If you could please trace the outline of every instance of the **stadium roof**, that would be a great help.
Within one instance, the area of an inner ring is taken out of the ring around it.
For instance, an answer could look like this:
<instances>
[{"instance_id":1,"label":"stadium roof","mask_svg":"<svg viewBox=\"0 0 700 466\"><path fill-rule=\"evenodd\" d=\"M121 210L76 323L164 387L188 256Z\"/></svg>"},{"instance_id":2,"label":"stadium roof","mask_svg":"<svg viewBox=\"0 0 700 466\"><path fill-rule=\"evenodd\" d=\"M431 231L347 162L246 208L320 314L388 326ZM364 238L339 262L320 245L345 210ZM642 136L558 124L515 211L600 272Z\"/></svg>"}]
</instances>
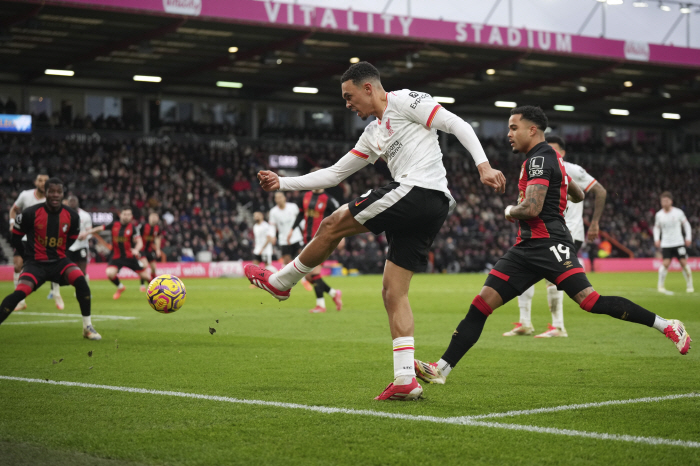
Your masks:
<instances>
[{"instance_id":1,"label":"stadium roof","mask_svg":"<svg viewBox=\"0 0 700 466\"><path fill-rule=\"evenodd\" d=\"M301 27L272 27L189 16L134 12L31 2L1 1L0 6L0 83L22 85L131 91L190 96L216 96L255 100L341 105L339 78L353 56L373 63L380 69L386 89L410 88L456 99L450 110L475 116L502 115L504 110L493 105L496 101L536 104L552 113L556 105L573 106L575 112L556 112L558 120L670 128L700 119L700 70L696 67L560 54L395 37L377 37ZM302 95L291 92L294 86L318 87L318 95ZM133 75L162 76L161 83L133 82ZM46 76L45 69L73 70L74 77ZM216 88L217 81L240 82L241 89ZM682 120L662 119L662 113L680 113ZM610 109L629 110L629 116L610 115Z\"/></svg>"}]
</instances>

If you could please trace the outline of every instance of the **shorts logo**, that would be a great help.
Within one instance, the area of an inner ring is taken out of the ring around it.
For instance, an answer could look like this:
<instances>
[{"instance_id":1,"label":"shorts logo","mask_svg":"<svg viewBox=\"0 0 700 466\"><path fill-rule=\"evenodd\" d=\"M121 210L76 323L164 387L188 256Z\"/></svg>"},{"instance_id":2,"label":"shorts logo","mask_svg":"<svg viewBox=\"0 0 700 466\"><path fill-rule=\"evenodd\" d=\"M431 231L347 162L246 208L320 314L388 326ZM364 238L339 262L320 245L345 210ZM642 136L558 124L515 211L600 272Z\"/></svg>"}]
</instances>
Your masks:
<instances>
[{"instance_id":1,"label":"shorts logo","mask_svg":"<svg viewBox=\"0 0 700 466\"><path fill-rule=\"evenodd\" d=\"M573 265L571 261L567 261L563 263L564 266L568 268L572 267Z\"/></svg>"},{"instance_id":2,"label":"shorts logo","mask_svg":"<svg viewBox=\"0 0 700 466\"><path fill-rule=\"evenodd\" d=\"M528 166L529 173L529 177L532 178L543 175L544 161L544 156L535 156L530 159Z\"/></svg>"},{"instance_id":3,"label":"shorts logo","mask_svg":"<svg viewBox=\"0 0 700 466\"><path fill-rule=\"evenodd\" d=\"M22 219L22 215L20 212L15 218L15 224L17 225L21 225Z\"/></svg>"}]
</instances>

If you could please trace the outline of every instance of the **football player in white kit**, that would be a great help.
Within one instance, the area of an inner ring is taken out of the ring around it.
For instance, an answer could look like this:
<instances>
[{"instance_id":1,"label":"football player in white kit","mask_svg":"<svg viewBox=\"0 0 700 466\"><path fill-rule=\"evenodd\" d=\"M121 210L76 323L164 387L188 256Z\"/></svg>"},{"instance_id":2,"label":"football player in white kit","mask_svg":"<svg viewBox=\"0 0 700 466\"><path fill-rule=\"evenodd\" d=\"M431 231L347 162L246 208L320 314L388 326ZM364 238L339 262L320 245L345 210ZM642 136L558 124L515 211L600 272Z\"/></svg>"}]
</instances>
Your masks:
<instances>
[{"instance_id":1,"label":"football player in white kit","mask_svg":"<svg viewBox=\"0 0 700 466\"><path fill-rule=\"evenodd\" d=\"M89 237L81 240L77 239L67 251L67 257L77 265L82 271L85 276L87 282L89 283L89 278L87 272L87 264L89 260ZM75 195L71 194L62 202L78 212L80 220L80 232L91 230L93 226L91 217L89 213L79 207L79 200Z\"/></svg>"},{"instance_id":2,"label":"football player in white kit","mask_svg":"<svg viewBox=\"0 0 700 466\"><path fill-rule=\"evenodd\" d=\"M273 246L276 242L274 229L269 223L265 221L263 213L258 211L259 212L254 212L254 219L255 223L253 227L254 236L253 263L257 265L257 264L261 263L269 268L272 267L272 262Z\"/></svg>"},{"instance_id":3,"label":"football player in white kit","mask_svg":"<svg viewBox=\"0 0 700 466\"><path fill-rule=\"evenodd\" d=\"M607 192L603 186L580 166L569 162L563 161L566 172L586 194L591 193L595 194L595 203L588 233L589 242L595 240L599 233L599 221L604 210ZM548 326L548 330L535 336L535 338L568 337L564 324L563 309L564 291L560 290L553 284L545 280L547 284L547 300L549 309L552 315L552 323ZM504 333L503 336L514 336L531 335L535 332L531 320L531 307L535 289L534 285L517 298L520 311L520 320L511 331ZM571 233L577 253L585 241L583 216L584 202L568 202L564 214L566 224ZM564 140L557 136L548 136L545 141L564 158L566 153Z\"/></svg>"},{"instance_id":4,"label":"football player in white kit","mask_svg":"<svg viewBox=\"0 0 700 466\"><path fill-rule=\"evenodd\" d=\"M352 174L381 158L386 161L394 181L383 187L371 190L341 207L322 221L316 234L295 259L276 274L252 265L246 266L245 272L250 281L280 300L288 299L292 287L304 276L325 260L345 237L370 232L377 234L385 232L389 246L383 277L382 297L388 314L393 344L394 380L375 400L414 400L422 396L422 387L416 382L414 364L414 321L408 297L409 286L414 273L426 269L431 244L456 202L449 192L437 130L454 134L473 157L483 183L502 193L505 189L505 178L500 171L492 169L477 137L469 124L437 103L429 94L405 89L387 93L381 85L379 71L366 61L351 66L341 77L341 93L346 107L362 118L377 117L367 127L354 148L332 166L298 177L280 177L269 171L260 171L257 178L265 191L310 190L335 186Z\"/></svg>"},{"instance_id":5,"label":"football player in white kit","mask_svg":"<svg viewBox=\"0 0 700 466\"><path fill-rule=\"evenodd\" d=\"M654 241L656 248L661 248L663 260L662 264L659 268L658 285L658 291L665 294L674 294L665 289L665 281L669 265L674 257L679 260L686 283L688 293L694 293L691 269L687 262L688 255L686 248L691 245L692 237L692 231L689 223L683 211L673 206L673 200L671 192L665 191L659 196L662 207L656 214L653 230ZM685 229L685 240L682 234Z\"/></svg>"},{"instance_id":6,"label":"football player in white kit","mask_svg":"<svg viewBox=\"0 0 700 466\"><path fill-rule=\"evenodd\" d=\"M298 253L302 247L302 235L299 229L292 228L300 211L298 206L294 202L287 203L286 196L283 192L277 192L274 197L276 206L271 209L269 215L269 224L275 228L278 234L278 244L281 250L281 258L284 265L288 264Z\"/></svg>"},{"instance_id":7,"label":"football player in white kit","mask_svg":"<svg viewBox=\"0 0 700 466\"><path fill-rule=\"evenodd\" d=\"M35 179L35 189L30 189L22 191L13 205L9 213L10 221L10 232L14 226L16 217L25 209L32 206L46 201L45 192L45 183L50 177L44 173L38 173ZM64 303L60 291L60 286L56 283L51 282L50 298L52 296L55 302L57 309L64 310ZM13 258L14 270L14 285L17 286L20 273L23 267L23 257L15 253ZM22 310L27 308L26 302L23 298L17 305L16 310Z\"/></svg>"}]
</instances>

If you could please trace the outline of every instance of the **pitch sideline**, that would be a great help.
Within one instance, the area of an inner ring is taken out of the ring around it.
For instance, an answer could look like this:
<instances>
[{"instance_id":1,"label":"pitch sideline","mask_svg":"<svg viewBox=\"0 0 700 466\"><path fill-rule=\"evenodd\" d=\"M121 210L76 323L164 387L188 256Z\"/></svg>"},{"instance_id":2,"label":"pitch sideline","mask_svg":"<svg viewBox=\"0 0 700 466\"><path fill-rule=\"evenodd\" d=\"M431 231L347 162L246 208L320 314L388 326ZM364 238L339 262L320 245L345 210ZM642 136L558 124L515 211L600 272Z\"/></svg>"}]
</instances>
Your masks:
<instances>
[{"instance_id":1,"label":"pitch sideline","mask_svg":"<svg viewBox=\"0 0 700 466\"><path fill-rule=\"evenodd\" d=\"M513 430L605 440L621 441L652 445L679 446L689 448L700 448L700 442L667 439L663 438L612 434L504 423L479 421L476 416L451 417L447 418L384 412L378 411L303 405L303 404L256 400L240 399L229 397L205 395L181 392L154 390L139 388L92 384L87 383L27 378L0 375L0 380L36 383L73 387L100 389L131 393L158 395L242 404L306 410L327 414L346 414L447 424ZM588 408L611 405L661 401L681 398L700 397L698 393L685 394L660 397L648 397L635 399L582 404L520 411L511 411L504 413L493 413L479 416L501 417Z\"/></svg>"}]
</instances>

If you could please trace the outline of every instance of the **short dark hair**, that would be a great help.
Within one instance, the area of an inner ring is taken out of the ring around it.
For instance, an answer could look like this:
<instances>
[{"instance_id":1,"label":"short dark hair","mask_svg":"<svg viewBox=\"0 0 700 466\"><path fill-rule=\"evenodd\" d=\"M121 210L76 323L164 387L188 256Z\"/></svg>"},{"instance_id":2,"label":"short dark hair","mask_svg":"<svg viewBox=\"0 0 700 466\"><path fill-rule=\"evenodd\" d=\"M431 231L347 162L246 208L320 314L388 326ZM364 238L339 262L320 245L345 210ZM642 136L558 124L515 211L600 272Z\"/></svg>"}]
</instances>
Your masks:
<instances>
[{"instance_id":1,"label":"short dark hair","mask_svg":"<svg viewBox=\"0 0 700 466\"><path fill-rule=\"evenodd\" d=\"M554 135L546 137L546 142L549 143L554 144L558 144L561 149L565 149L566 148L566 144L563 138L559 136Z\"/></svg>"},{"instance_id":2,"label":"short dark hair","mask_svg":"<svg viewBox=\"0 0 700 466\"><path fill-rule=\"evenodd\" d=\"M380 80L380 74L377 68L368 62L362 61L350 66L343 74L341 78L341 84L351 79L354 85L359 86L370 79Z\"/></svg>"},{"instance_id":3,"label":"short dark hair","mask_svg":"<svg viewBox=\"0 0 700 466\"><path fill-rule=\"evenodd\" d=\"M548 125L548 120L543 110L538 106L527 105L514 108L511 111L511 115L520 114L522 119L526 119L534 123L539 130L545 131Z\"/></svg>"},{"instance_id":4,"label":"short dark hair","mask_svg":"<svg viewBox=\"0 0 700 466\"><path fill-rule=\"evenodd\" d=\"M39 171L36 176L35 179L36 179L41 176L45 176L49 177L48 173L45 171Z\"/></svg>"},{"instance_id":5,"label":"short dark hair","mask_svg":"<svg viewBox=\"0 0 700 466\"><path fill-rule=\"evenodd\" d=\"M64 185L64 184L62 180L56 177L52 177L47 180L45 184L45 187L48 191L49 186L53 184L54 185L60 185L63 189Z\"/></svg>"},{"instance_id":6,"label":"short dark hair","mask_svg":"<svg viewBox=\"0 0 700 466\"><path fill-rule=\"evenodd\" d=\"M669 191L665 191L661 193L660 197L663 198L665 197L671 199L669 200L673 200L673 197L671 192Z\"/></svg>"},{"instance_id":7,"label":"short dark hair","mask_svg":"<svg viewBox=\"0 0 700 466\"><path fill-rule=\"evenodd\" d=\"M120 212L122 212L126 210L130 210L133 211L132 207L127 205L126 206L122 206L122 209L121 207Z\"/></svg>"}]
</instances>

